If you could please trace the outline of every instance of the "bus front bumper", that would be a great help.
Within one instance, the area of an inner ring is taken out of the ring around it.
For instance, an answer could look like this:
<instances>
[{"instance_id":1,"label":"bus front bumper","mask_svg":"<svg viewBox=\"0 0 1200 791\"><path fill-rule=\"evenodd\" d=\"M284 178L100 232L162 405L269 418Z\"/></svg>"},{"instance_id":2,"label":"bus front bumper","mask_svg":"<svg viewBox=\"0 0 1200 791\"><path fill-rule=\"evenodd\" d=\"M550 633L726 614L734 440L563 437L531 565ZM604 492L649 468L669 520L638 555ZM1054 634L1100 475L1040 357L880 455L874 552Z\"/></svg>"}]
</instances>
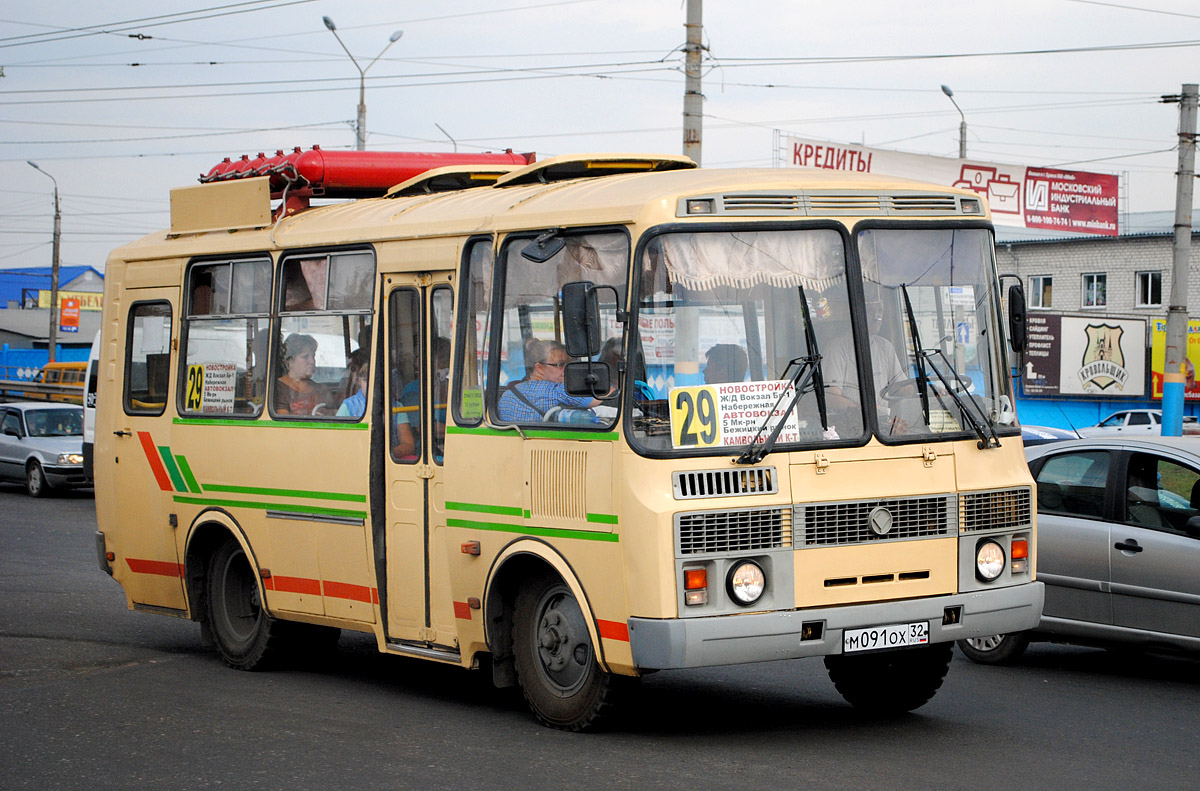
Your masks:
<instances>
[{"instance_id":1,"label":"bus front bumper","mask_svg":"<svg viewBox=\"0 0 1200 791\"><path fill-rule=\"evenodd\" d=\"M644 670L711 666L809 657L842 653L843 631L876 626L928 622L930 644L1028 630L1037 626L1043 608L1044 586L1040 581L1009 587L918 599L801 610L678 619L629 618L628 624L634 664ZM812 637L814 626L819 624L819 637ZM807 624L810 639L801 639Z\"/></svg>"}]
</instances>

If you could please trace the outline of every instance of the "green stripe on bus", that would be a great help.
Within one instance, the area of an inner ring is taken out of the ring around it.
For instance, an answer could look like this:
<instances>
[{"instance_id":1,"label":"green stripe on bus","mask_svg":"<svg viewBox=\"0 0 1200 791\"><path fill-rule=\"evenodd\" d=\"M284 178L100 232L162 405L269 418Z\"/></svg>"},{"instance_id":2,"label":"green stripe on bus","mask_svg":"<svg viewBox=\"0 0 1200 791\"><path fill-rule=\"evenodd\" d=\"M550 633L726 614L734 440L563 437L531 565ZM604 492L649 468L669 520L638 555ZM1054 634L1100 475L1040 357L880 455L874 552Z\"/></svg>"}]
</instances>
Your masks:
<instances>
[{"instance_id":1,"label":"green stripe on bus","mask_svg":"<svg viewBox=\"0 0 1200 791\"><path fill-rule=\"evenodd\" d=\"M447 501L445 505L447 510L487 513L509 516L515 516L519 517L523 515L523 509L518 507L490 505Z\"/></svg>"},{"instance_id":2,"label":"green stripe on bus","mask_svg":"<svg viewBox=\"0 0 1200 791\"><path fill-rule=\"evenodd\" d=\"M620 435L616 432L557 431L553 430L522 429L522 433L528 438L597 441L617 441ZM469 427L447 426L447 433L456 434L465 434L481 436L500 436L519 437L515 430L502 430L485 427Z\"/></svg>"},{"instance_id":3,"label":"green stripe on bus","mask_svg":"<svg viewBox=\"0 0 1200 791\"><path fill-rule=\"evenodd\" d=\"M597 533L579 530L544 528L526 526L458 519L447 519L447 526L528 535L607 542L619 542L619 535L614 533Z\"/></svg>"},{"instance_id":4,"label":"green stripe on bus","mask_svg":"<svg viewBox=\"0 0 1200 791\"><path fill-rule=\"evenodd\" d=\"M186 459L183 455L176 455L175 458L191 492L196 493L201 493L202 489L200 485L197 481Z\"/></svg>"},{"instance_id":5,"label":"green stripe on bus","mask_svg":"<svg viewBox=\"0 0 1200 791\"><path fill-rule=\"evenodd\" d=\"M310 421L281 421L261 419L248 419L244 420L230 419L196 418L187 418L175 417L171 422L176 425L197 425L218 426L314 429L335 430L353 430L362 431L369 430L370 426L368 422L348 423L341 423Z\"/></svg>"},{"instance_id":6,"label":"green stripe on bus","mask_svg":"<svg viewBox=\"0 0 1200 791\"><path fill-rule=\"evenodd\" d=\"M608 524L618 524L618 518L616 515L604 514L597 514L587 513L587 520L589 523Z\"/></svg>"},{"instance_id":7,"label":"green stripe on bus","mask_svg":"<svg viewBox=\"0 0 1200 791\"><path fill-rule=\"evenodd\" d=\"M188 492L188 489L170 451L169 446L157 446L158 451L175 489L178 491Z\"/></svg>"},{"instance_id":8,"label":"green stripe on bus","mask_svg":"<svg viewBox=\"0 0 1200 791\"><path fill-rule=\"evenodd\" d=\"M204 488L208 491L220 492L234 494L240 494L333 500L366 503L366 494L311 491L229 485L213 484L205 484Z\"/></svg>"},{"instance_id":9,"label":"green stripe on bus","mask_svg":"<svg viewBox=\"0 0 1200 791\"><path fill-rule=\"evenodd\" d=\"M231 500L215 498L175 495L174 502L181 503L208 506L219 506L229 508L250 508L260 510L272 510L290 513L330 516L365 519L367 515L365 511L329 508L320 506L296 505L298 504Z\"/></svg>"}]
</instances>

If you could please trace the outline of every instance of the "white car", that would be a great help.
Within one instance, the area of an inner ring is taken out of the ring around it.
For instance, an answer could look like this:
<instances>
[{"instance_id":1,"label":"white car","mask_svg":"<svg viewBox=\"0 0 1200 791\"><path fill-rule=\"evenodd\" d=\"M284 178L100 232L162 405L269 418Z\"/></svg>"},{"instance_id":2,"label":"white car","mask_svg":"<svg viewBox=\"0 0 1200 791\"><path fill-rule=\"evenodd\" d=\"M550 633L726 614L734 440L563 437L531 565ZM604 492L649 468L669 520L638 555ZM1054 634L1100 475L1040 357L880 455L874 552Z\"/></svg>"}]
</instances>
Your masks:
<instances>
[{"instance_id":1,"label":"white car","mask_svg":"<svg viewBox=\"0 0 1200 791\"><path fill-rule=\"evenodd\" d=\"M0 479L23 481L29 496L44 497L54 488L88 485L83 470L83 410L79 405L44 403L13 403L0 405Z\"/></svg>"},{"instance_id":2,"label":"white car","mask_svg":"<svg viewBox=\"0 0 1200 791\"><path fill-rule=\"evenodd\" d=\"M1107 417L1095 426L1081 427L1076 430L1080 437L1123 436L1161 436L1161 410L1135 409L1118 411Z\"/></svg>"}]
</instances>

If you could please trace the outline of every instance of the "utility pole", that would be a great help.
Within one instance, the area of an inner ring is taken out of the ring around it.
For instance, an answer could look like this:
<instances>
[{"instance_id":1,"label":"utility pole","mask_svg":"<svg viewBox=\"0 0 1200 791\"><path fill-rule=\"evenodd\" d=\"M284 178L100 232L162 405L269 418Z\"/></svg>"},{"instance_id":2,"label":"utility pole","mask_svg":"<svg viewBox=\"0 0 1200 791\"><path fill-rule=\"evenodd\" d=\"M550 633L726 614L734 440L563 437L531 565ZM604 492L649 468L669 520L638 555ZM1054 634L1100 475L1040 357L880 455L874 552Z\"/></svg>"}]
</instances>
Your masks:
<instances>
[{"instance_id":1,"label":"utility pole","mask_svg":"<svg viewBox=\"0 0 1200 791\"><path fill-rule=\"evenodd\" d=\"M685 29L687 36L687 42L685 46L685 86L683 120L683 154L693 160L699 167L701 163L702 151L702 110L703 96L701 90L702 36L702 0L687 0Z\"/></svg>"},{"instance_id":2,"label":"utility pole","mask_svg":"<svg viewBox=\"0 0 1200 791\"><path fill-rule=\"evenodd\" d=\"M1180 103L1180 109L1176 208L1174 227L1172 282L1167 320L1161 432L1163 436L1181 436L1185 389L1189 322L1187 305L1189 278L1188 266L1191 243L1193 186L1195 178L1195 158L1198 88L1197 84L1183 84L1181 94L1161 97L1164 103Z\"/></svg>"},{"instance_id":3,"label":"utility pole","mask_svg":"<svg viewBox=\"0 0 1200 791\"><path fill-rule=\"evenodd\" d=\"M57 337L59 322L59 301L58 297L59 285L61 231L61 216L59 194L56 179L50 174L39 167L35 162L27 160L28 164L51 179L54 185L54 203L55 207L53 229L50 316L50 320L48 336L48 362L55 362L56 356Z\"/></svg>"}]
</instances>

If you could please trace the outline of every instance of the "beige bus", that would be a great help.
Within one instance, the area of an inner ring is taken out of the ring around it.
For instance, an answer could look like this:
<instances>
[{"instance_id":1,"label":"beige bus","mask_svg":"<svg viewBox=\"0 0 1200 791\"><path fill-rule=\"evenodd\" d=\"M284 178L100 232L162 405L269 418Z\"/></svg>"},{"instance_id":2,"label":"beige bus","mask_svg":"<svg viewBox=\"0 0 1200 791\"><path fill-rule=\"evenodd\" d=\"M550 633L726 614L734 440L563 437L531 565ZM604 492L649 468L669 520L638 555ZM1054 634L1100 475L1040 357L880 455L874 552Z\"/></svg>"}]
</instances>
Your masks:
<instances>
[{"instance_id":1,"label":"beige bus","mask_svg":"<svg viewBox=\"0 0 1200 791\"><path fill-rule=\"evenodd\" d=\"M944 682L954 641L1033 628L1040 614L1032 488L1013 405L1008 355L1021 342L1020 303L1005 322L987 204L972 192L833 171L702 169L676 156L595 155L553 158L523 166L453 163L392 186L352 175L331 186L265 167L172 192L171 228L117 249L107 262L95 452L99 564L123 586L130 608L199 621L201 635L234 668L253 669L335 642L341 628L373 635L380 651L487 671L498 686L519 685L538 721L578 731L603 720L640 675L654 671L821 656L843 698L862 709L905 712L924 704ZM355 198L316 207L307 196Z\"/></svg>"}]
</instances>

